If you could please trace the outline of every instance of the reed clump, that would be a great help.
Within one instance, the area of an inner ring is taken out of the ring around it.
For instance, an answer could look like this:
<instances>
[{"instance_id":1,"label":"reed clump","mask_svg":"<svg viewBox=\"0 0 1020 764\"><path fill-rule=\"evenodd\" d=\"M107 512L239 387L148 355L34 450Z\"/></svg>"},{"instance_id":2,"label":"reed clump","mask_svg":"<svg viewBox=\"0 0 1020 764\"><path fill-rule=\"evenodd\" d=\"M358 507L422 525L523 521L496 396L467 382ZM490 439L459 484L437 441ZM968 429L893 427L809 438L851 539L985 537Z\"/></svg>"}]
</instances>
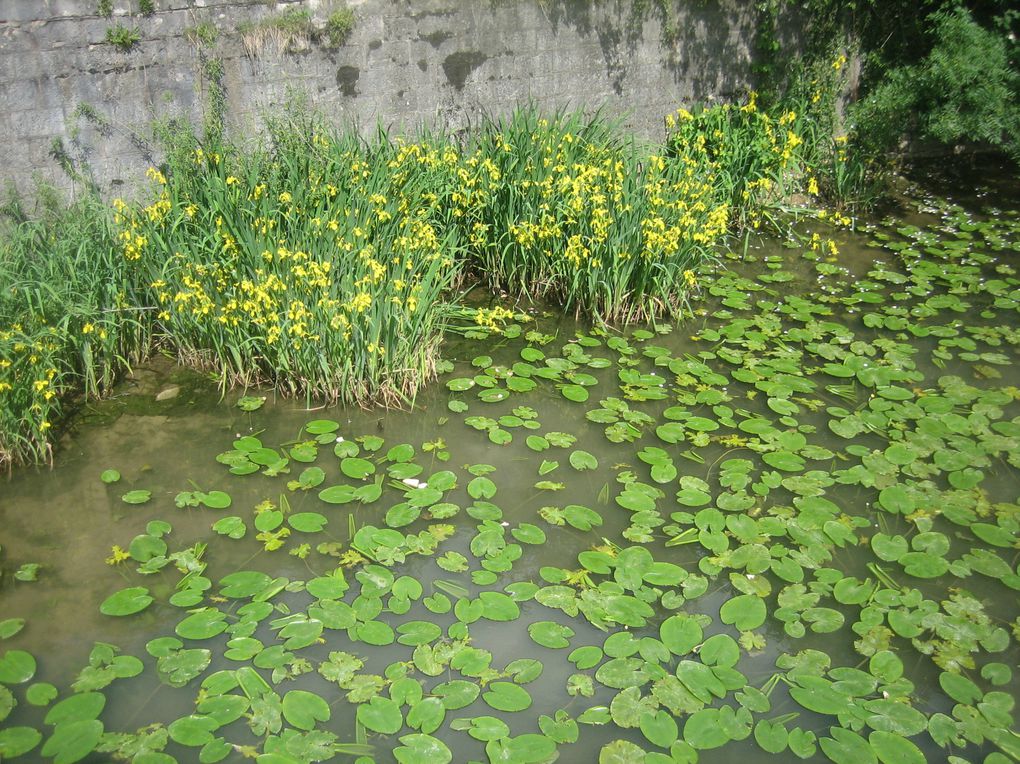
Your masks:
<instances>
[{"instance_id":1,"label":"reed clump","mask_svg":"<svg viewBox=\"0 0 1020 764\"><path fill-rule=\"evenodd\" d=\"M463 316L454 288L476 282L509 299L551 298L577 314L605 322L681 316L697 286L697 273L736 227L757 223L764 209L811 182L795 112L763 113L752 98L742 106L720 106L670 115L665 143L646 146L623 135L602 113L542 112L534 106L480 124L464 143L426 130L407 138L379 130L367 140L306 110L292 109L270 120L257 146L213 136L204 140L187 130L173 134L162 167L148 170L152 192L143 202L86 200L34 221L20 221L0 248L0 311L0 464L48 459L53 426L73 396L102 394L131 360L146 355L155 339L189 363L216 371L224 386L270 385L282 393L325 402L407 404L434 372L448 319Z\"/></svg>"}]
</instances>

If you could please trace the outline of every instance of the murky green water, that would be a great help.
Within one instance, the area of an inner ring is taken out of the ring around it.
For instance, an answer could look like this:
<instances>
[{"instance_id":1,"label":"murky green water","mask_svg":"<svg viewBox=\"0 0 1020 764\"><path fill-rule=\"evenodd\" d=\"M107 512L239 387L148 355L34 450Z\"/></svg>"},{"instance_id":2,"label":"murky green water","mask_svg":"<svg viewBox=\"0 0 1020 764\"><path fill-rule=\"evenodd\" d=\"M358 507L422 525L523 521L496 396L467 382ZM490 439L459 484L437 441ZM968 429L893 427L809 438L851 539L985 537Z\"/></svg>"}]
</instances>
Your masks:
<instances>
[{"instance_id":1,"label":"murky green water","mask_svg":"<svg viewBox=\"0 0 1020 764\"><path fill-rule=\"evenodd\" d=\"M706 299L688 324L592 332L568 319L540 315L512 338L451 339L446 352L454 368L420 397L414 412L306 410L293 401L273 401L245 414L202 382L182 376L180 396L157 404L150 375L94 416L114 421L79 427L50 470L18 471L2 488L2 617L26 619L24 629L0 643L0 669L16 702L2 729L37 728L43 741L19 760L75 759L75 750L45 718L53 705L27 702L33 683L50 682L63 698L93 690L107 698L99 718L108 737L85 761L130 757L139 742L108 735L169 724L165 753L184 761L239 761L258 752L264 762L326 760L334 743L366 742L377 761L410 761L702 762L794 760L850 762L1007 761L1019 751L1012 713L1016 686L1020 431L1017 379L1020 225L1012 212L988 219L942 209L868 233L805 226L803 245L753 244L747 261L702 276ZM209 667L176 676L154 640L176 631L183 650L208 650ZM145 587L154 601L131 616L102 615L100 605L126 587ZM93 647L101 641L141 660L141 674L114 679ZM437 685L460 679L482 691L469 705L427 699ZM92 714L76 711L61 724L78 724L76 740L99 734ZM174 506L213 492L229 494L228 508ZM31 652L38 664L31 678L13 664L15 651ZM329 712L305 715L303 690L325 699ZM238 540L210 529L227 516L246 531ZM341 677L335 650L357 656L361 664ZM41 564L36 582L15 580L25 562ZM120 498L133 489L151 491L151 500L133 506ZM113 545L132 551L133 559L107 565ZM326 584L340 562L349 590ZM344 496L379 479L380 495ZM434 495L408 484L419 479L442 487ZM123 479L106 485L99 474L112 467ZM172 527L160 546L153 520ZM375 561L342 556L357 548Z\"/></svg>"}]
</instances>

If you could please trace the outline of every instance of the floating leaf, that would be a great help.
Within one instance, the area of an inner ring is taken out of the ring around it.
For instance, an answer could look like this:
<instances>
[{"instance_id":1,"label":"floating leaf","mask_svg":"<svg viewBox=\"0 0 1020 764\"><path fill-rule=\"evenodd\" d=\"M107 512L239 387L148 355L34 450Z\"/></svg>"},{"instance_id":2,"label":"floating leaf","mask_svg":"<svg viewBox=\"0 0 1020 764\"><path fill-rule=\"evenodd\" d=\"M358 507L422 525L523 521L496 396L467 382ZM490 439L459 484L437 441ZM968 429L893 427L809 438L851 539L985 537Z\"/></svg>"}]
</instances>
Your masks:
<instances>
[{"instance_id":1,"label":"floating leaf","mask_svg":"<svg viewBox=\"0 0 1020 764\"><path fill-rule=\"evenodd\" d=\"M685 655L691 652L696 646L702 642L703 636L702 627L695 617L684 614L669 616L662 624L659 632L662 643L675 655Z\"/></svg>"},{"instance_id":2,"label":"floating leaf","mask_svg":"<svg viewBox=\"0 0 1020 764\"><path fill-rule=\"evenodd\" d=\"M237 599L251 597L261 592L272 583L273 579L268 575L259 571L237 571L223 577L219 582L220 594L225 597Z\"/></svg>"},{"instance_id":3,"label":"floating leaf","mask_svg":"<svg viewBox=\"0 0 1020 764\"><path fill-rule=\"evenodd\" d=\"M562 395L569 400L575 402L584 402L588 400L589 396L589 392L585 387L575 384L562 385L560 389Z\"/></svg>"},{"instance_id":4,"label":"floating leaf","mask_svg":"<svg viewBox=\"0 0 1020 764\"><path fill-rule=\"evenodd\" d=\"M868 742L882 764L924 764L927 760L924 754L915 744L905 737L883 731L875 731L869 735Z\"/></svg>"},{"instance_id":5,"label":"floating leaf","mask_svg":"<svg viewBox=\"0 0 1020 764\"><path fill-rule=\"evenodd\" d=\"M314 533L322 531L328 523L327 517L315 512L303 512L293 514L287 517L287 521L290 526L299 532Z\"/></svg>"},{"instance_id":6,"label":"floating leaf","mask_svg":"<svg viewBox=\"0 0 1020 764\"><path fill-rule=\"evenodd\" d=\"M498 592L486 591L480 593L479 598L481 606L481 616L489 620L506 622L515 620L520 617L520 610L518 605L509 595Z\"/></svg>"},{"instance_id":7,"label":"floating leaf","mask_svg":"<svg viewBox=\"0 0 1020 764\"><path fill-rule=\"evenodd\" d=\"M75 721L97 719L105 707L106 697L98 692L85 692L73 695L61 701L49 709L44 720L46 724L58 726Z\"/></svg>"},{"instance_id":8,"label":"floating leaf","mask_svg":"<svg viewBox=\"0 0 1020 764\"><path fill-rule=\"evenodd\" d=\"M418 700L413 704L407 715L407 725L426 734L430 734L438 729L445 719L446 710L439 698L429 697Z\"/></svg>"},{"instance_id":9,"label":"floating leaf","mask_svg":"<svg viewBox=\"0 0 1020 764\"><path fill-rule=\"evenodd\" d=\"M37 730L31 727L10 727L0 730L0 758L15 758L29 752L35 748L42 739L42 734Z\"/></svg>"},{"instance_id":10,"label":"floating leaf","mask_svg":"<svg viewBox=\"0 0 1020 764\"><path fill-rule=\"evenodd\" d=\"M382 646L390 644L395 640L396 636L392 628L387 624L382 621L371 620L364 623L359 624L356 630L358 639L371 645Z\"/></svg>"},{"instance_id":11,"label":"floating leaf","mask_svg":"<svg viewBox=\"0 0 1020 764\"><path fill-rule=\"evenodd\" d=\"M312 420L305 425L305 429L309 434L316 435L322 435L336 432L340 428L340 424L333 420L319 419L321 420Z\"/></svg>"},{"instance_id":12,"label":"floating leaf","mask_svg":"<svg viewBox=\"0 0 1020 764\"><path fill-rule=\"evenodd\" d=\"M25 619L21 618L8 618L0 621L0 639L7 639L14 636L22 630L25 625Z\"/></svg>"},{"instance_id":13,"label":"floating leaf","mask_svg":"<svg viewBox=\"0 0 1020 764\"><path fill-rule=\"evenodd\" d=\"M822 714L839 715L848 709L850 702L846 696L839 692L829 683L817 677L806 676L797 678L802 686L795 686L790 688L790 694L796 702L806 709Z\"/></svg>"},{"instance_id":14,"label":"floating leaf","mask_svg":"<svg viewBox=\"0 0 1020 764\"><path fill-rule=\"evenodd\" d=\"M366 459L358 457L349 457L341 459L340 466L342 473L350 478L360 480L375 472L375 465L370 461ZM319 497L322 498L321 492Z\"/></svg>"},{"instance_id":15,"label":"floating leaf","mask_svg":"<svg viewBox=\"0 0 1020 764\"><path fill-rule=\"evenodd\" d=\"M723 623L731 624L741 631L749 631L759 627L764 623L767 613L765 602L760 598L754 595L740 595L725 602L720 611L720 618Z\"/></svg>"},{"instance_id":16,"label":"floating leaf","mask_svg":"<svg viewBox=\"0 0 1020 764\"><path fill-rule=\"evenodd\" d=\"M539 527L529 523L522 523L511 531L514 538L522 543L538 545L546 543L546 534Z\"/></svg>"},{"instance_id":17,"label":"floating leaf","mask_svg":"<svg viewBox=\"0 0 1020 764\"><path fill-rule=\"evenodd\" d=\"M329 720L331 715L329 704L322 698L310 692L299 690L291 690L284 695L282 703L282 714L289 724L301 730L313 730L317 722L324 722Z\"/></svg>"},{"instance_id":18,"label":"floating leaf","mask_svg":"<svg viewBox=\"0 0 1020 764\"><path fill-rule=\"evenodd\" d=\"M30 704L37 706L45 706L52 702L58 695L58 689L53 685L46 682L37 682L30 686L26 691L26 698Z\"/></svg>"},{"instance_id":19,"label":"floating leaf","mask_svg":"<svg viewBox=\"0 0 1020 764\"><path fill-rule=\"evenodd\" d=\"M483 476L473 478L468 484L467 487L468 494L475 499L489 499L496 495L496 484L490 479Z\"/></svg>"},{"instance_id":20,"label":"floating leaf","mask_svg":"<svg viewBox=\"0 0 1020 764\"><path fill-rule=\"evenodd\" d=\"M944 671L939 676L939 684L949 697L958 702L967 705L975 704L980 700L983 694L976 684L966 677L952 672Z\"/></svg>"},{"instance_id":21,"label":"floating leaf","mask_svg":"<svg viewBox=\"0 0 1020 764\"><path fill-rule=\"evenodd\" d=\"M641 715L639 725L642 733L652 744L664 748L669 748L678 738L678 726L672 715L664 711L660 710L656 712L648 711Z\"/></svg>"},{"instance_id":22,"label":"floating leaf","mask_svg":"<svg viewBox=\"0 0 1020 764\"><path fill-rule=\"evenodd\" d=\"M233 539L240 539L244 537L247 529L243 519L237 516L230 516L222 518L212 525L212 529L219 534L227 536Z\"/></svg>"},{"instance_id":23,"label":"floating leaf","mask_svg":"<svg viewBox=\"0 0 1020 764\"><path fill-rule=\"evenodd\" d=\"M83 758L96 749L104 730L103 722L95 719L82 719L77 721L71 721L58 725L41 750L43 756L52 758L55 764L70 764Z\"/></svg>"},{"instance_id":24,"label":"floating leaf","mask_svg":"<svg viewBox=\"0 0 1020 764\"><path fill-rule=\"evenodd\" d=\"M36 674L36 659L29 653L22 650L8 650L0 658L0 684L20 684L28 681Z\"/></svg>"},{"instance_id":25,"label":"floating leaf","mask_svg":"<svg viewBox=\"0 0 1020 764\"><path fill-rule=\"evenodd\" d=\"M779 723L764 719L760 719L754 728L754 737L759 746L766 752L776 754L781 753L787 749L789 734L785 726Z\"/></svg>"},{"instance_id":26,"label":"floating leaf","mask_svg":"<svg viewBox=\"0 0 1020 764\"><path fill-rule=\"evenodd\" d=\"M202 640L211 638L225 631L227 627L226 614L215 608L208 608L197 611L177 624L175 630L178 636L188 639Z\"/></svg>"},{"instance_id":27,"label":"floating leaf","mask_svg":"<svg viewBox=\"0 0 1020 764\"><path fill-rule=\"evenodd\" d=\"M247 412L252 412L258 410L264 405L266 397L246 396L239 397L235 405L241 410Z\"/></svg>"},{"instance_id":28,"label":"floating leaf","mask_svg":"<svg viewBox=\"0 0 1020 764\"><path fill-rule=\"evenodd\" d=\"M861 736L847 729L839 727L830 727L831 738L820 738L819 743L826 756L836 764L876 764L876 756L868 742Z\"/></svg>"},{"instance_id":29,"label":"floating leaf","mask_svg":"<svg viewBox=\"0 0 1020 764\"><path fill-rule=\"evenodd\" d=\"M404 724L404 716L396 703L388 698L377 695L369 701L360 705L357 712L358 722L374 732L378 732L382 734L395 734Z\"/></svg>"},{"instance_id":30,"label":"floating leaf","mask_svg":"<svg viewBox=\"0 0 1020 764\"><path fill-rule=\"evenodd\" d=\"M533 641L542 646L555 649L569 647L569 640L574 634L574 630L565 625L550 621L538 621L529 625L528 630L529 635Z\"/></svg>"},{"instance_id":31,"label":"floating leaf","mask_svg":"<svg viewBox=\"0 0 1020 764\"><path fill-rule=\"evenodd\" d=\"M883 489L879 494L879 504L885 509L890 512L906 515L913 511L915 507L913 500L905 487L898 484L896 484Z\"/></svg>"},{"instance_id":32,"label":"floating leaf","mask_svg":"<svg viewBox=\"0 0 1020 764\"><path fill-rule=\"evenodd\" d=\"M403 745L395 749L393 753L399 764L447 764L452 760L453 756L448 747L441 741L427 734L410 734L398 738Z\"/></svg>"},{"instance_id":33,"label":"floating leaf","mask_svg":"<svg viewBox=\"0 0 1020 764\"><path fill-rule=\"evenodd\" d=\"M479 687L476 683L463 680L450 680L434 687L432 693L441 699L447 710L456 710L468 706L477 698L480 693Z\"/></svg>"},{"instance_id":34,"label":"floating leaf","mask_svg":"<svg viewBox=\"0 0 1020 764\"><path fill-rule=\"evenodd\" d=\"M688 717L684 725L683 732L684 741L697 750L707 750L720 747L729 742L730 738L724 726L719 723L720 711L714 708L707 708L695 712Z\"/></svg>"},{"instance_id":35,"label":"floating leaf","mask_svg":"<svg viewBox=\"0 0 1020 764\"><path fill-rule=\"evenodd\" d=\"M539 726L543 733L552 741L559 744L569 744L577 741L579 734L578 724L563 709L556 711L554 718L543 714L539 718Z\"/></svg>"},{"instance_id":36,"label":"floating leaf","mask_svg":"<svg viewBox=\"0 0 1020 764\"><path fill-rule=\"evenodd\" d=\"M154 600L146 587L129 587L119 591L105 599L100 606L100 613L111 616L126 616L140 612L149 606Z\"/></svg>"},{"instance_id":37,"label":"floating leaf","mask_svg":"<svg viewBox=\"0 0 1020 764\"><path fill-rule=\"evenodd\" d=\"M487 691L482 693L482 698L488 705L497 710L507 712L514 712L524 710L531 705L532 699L529 693L523 688L513 683L502 681L489 683Z\"/></svg>"}]
</instances>

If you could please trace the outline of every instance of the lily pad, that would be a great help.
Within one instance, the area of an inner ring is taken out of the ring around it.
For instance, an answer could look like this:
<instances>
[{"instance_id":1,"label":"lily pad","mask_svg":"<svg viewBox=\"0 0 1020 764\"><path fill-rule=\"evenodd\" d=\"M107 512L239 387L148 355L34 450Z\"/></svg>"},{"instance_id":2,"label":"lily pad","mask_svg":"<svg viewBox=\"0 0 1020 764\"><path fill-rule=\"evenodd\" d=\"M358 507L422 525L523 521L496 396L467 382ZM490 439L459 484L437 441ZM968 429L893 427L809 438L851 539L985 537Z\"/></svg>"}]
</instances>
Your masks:
<instances>
[{"instance_id":1,"label":"lily pad","mask_svg":"<svg viewBox=\"0 0 1020 764\"><path fill-rule=\"evenodd\" d=\"M329 720L331 715L329 704L322 698L310 692L299 690L292 690L287 692L282 701L282 713L289 724L301 730L313 730L317 722L325 722Z\"/></svg>"},{"instance_id":2,"label":"lily pad","mask_svg":"<svg viewBox=\"0 0 1020 764\"><path fill-rule=\"evenodd\" d=\"M21 618L8 618L0 621L0 639L7 639L19 633L25 626L25 619Z\"/></svg>"},{"instance_id":3,"label":"lily pad","mask_svg":"<svg viewBox=\"0 0 1020 764\"><path fill-rule=\"evenodd\" d=\"M0 684L19 684L29 681L35 675L37 664L32 654L22 650L8 650L0 658Z\"/></svg>"},{"instance_id":4,"label":"lily pad","mask_svg":"<svg viewBox=\"0 0 1020 764\"><path fill-rule=\"evenodd\" d=\"M394 755L400 764L449 764L453 757L448 747L438 739L426 734L409 734L399 738L402 745L394 750Z\"/></svg>"},{"instance_id":5,"label":"lily pad","mask_svg":"<svg viewBox=\"0 0 1020 764\"><path fill-rule=\"evenodd\" d=\"M26 754L35 748L42 739L42 735L36 728L21 726L11 727L0 730L0 757L13 758Z\"/></svg>"},{"instance_id":6,"label":"lily pad","mask_svg":"<svg viewBox=\"0 0 1020 764\"><path fill-rule=\"evenodd\" d=\"M43 756L51 757L56 764L71 764L82 759L94 750L101 739L104 729L103 723L95 719L82 719L75 721L71 721L58 725L43 746L41 752Z\"/></svg>"},{"instance_id":7,"label":"lily pad","mask_svg":"<svg viewBox=\"0 0 1020 764\"><path fill-rule=\"evenodd\" d=\"M924 764L927 760L924 754L915 744L905 737L885 731L876 731L869 734L868 741L881 764Z\"/></svg>"},{"instance_id":8,"label":"lily pad","mask_svg":"<svg viewBox=\"0 0 1020 764\"><path fill-rule=\"evenodd\" d=\"M749 631L759 627L765 622L767 611L764 600L754 595L746 594L734 597L724 603L720 611L720 618L723 623L731 624L741 631Z\"/></svg>"},{"instance_id":9,"label":"lily pad","mask_svg":"<svg viewBox=\"0 0 1020 764\"><path fill-rule=\"evenodd\" d=\"M729 742L730 738L725 729L719 722L720 713L718 709L712 708L706 708L691 714L684 723L683 740L693 748L699 750L708 750L720 747Z\"/></svg>"},{"instance_id":10,"label":"lily pad","mask_svg":"<svg viewBox=\"0 0 1020 764\"><path fill-rule=\"evenodd\" d=\"M382 734L395 734L404 724L404 716L401 712L400 707L392 700L377 695L369 701L358 706L357 718L359 722L367 728Z\"/></svg>"},{"instance_id":11,"label":"lily pad","mask_svg":"<svg viewBox=\"0 0 1020 764\"><path fill-rule=\"evenodd\" d=\"M246 534L247 528L242 518L237 516L229 516L220 519L212 525L212 529L219 534L223 535L235 540L243 538Z\"/></svg>"},{"instance_id":12,"label":"lily pad","mask_svg":"<svg viewBox=\"0 0 1020 764\"><path fill-rule=\"evenodd\" d=\"M321 514L316 512L302 512L293 514L287 517L288 524L297 531L307 533L316 533L322 531L328 523L327 518Z\"/></svg>"},{"instance_id":13,"label":"lily pad","mask_svg":"<svg viewBox=\"0 0 1020 764\"><path fill-rule=\"evenodd\" d=\"M575 631L568 626L551 621L538 621L529 625L528 630L529 635L533 641L542 646L554 649L561 649L569 646L569 639L574 636Z\"/></svg>"},{"instance_id":14,"label":"lily pad","mask_svg":"<svg viewBox=\"0 0 1020 764\"><path fill-rule=\"evenodd\" d=\"M497 710L507 712L516 712L528 708L532 703L532 699L529 693L522 687L513 683L502 681L489 683L487 691L482 693L482 699L491 707Z\"/></svg>"}]
</instances>

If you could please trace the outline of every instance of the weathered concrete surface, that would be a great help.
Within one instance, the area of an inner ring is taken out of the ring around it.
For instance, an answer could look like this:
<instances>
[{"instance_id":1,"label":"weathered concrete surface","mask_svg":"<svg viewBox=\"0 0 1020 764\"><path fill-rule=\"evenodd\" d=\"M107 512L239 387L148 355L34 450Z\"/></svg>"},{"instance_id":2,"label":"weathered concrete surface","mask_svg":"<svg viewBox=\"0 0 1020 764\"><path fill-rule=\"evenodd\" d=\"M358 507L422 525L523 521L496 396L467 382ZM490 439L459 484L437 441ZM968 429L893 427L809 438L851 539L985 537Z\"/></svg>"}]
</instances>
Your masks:
<instances>
[{"instance_id":1,"label":"weathered concrete surface","mask_svg":"<svg viewBox=\"0 0 1020 764\"><path fill-rule=\"evenodd\" d=\"M34 177L67 186L67 180L51 153L56 139L73 155L86 155L104 193L121 193L142 182L145 166L159 157L150 138L152 121L178 114L200 123L205 103L202 58L222 60L230 126L247 132L257 124L260 111L281 104L293 88L303 92L331 117L370 129L377 123L412 130L422 123L457 131L485 113L501 114L530 99L545 107L602 107L642 137L661 137L662 115L696 100L735 98L749 87L756 20L753 3L742 0L670 0L676 33L667 37L660 3L643 0L348 0L356 16L354 31L343 46L332 50L317 42L300 43L285 53L268 44L256 58L246 54L239 28L293 7L309 8L322 21L333 6L326 0L155 0L155 14L138 16L138 0L113 0L113 18L97 16L98 0L0 0L0 171L0 179L31 195ZM125 52L106 42L107 29L118 24L137 29L142 40ZM205 47L191 40L188 31L206 22L218 29L217 42Z\"/></svg>"}]
</instances>

